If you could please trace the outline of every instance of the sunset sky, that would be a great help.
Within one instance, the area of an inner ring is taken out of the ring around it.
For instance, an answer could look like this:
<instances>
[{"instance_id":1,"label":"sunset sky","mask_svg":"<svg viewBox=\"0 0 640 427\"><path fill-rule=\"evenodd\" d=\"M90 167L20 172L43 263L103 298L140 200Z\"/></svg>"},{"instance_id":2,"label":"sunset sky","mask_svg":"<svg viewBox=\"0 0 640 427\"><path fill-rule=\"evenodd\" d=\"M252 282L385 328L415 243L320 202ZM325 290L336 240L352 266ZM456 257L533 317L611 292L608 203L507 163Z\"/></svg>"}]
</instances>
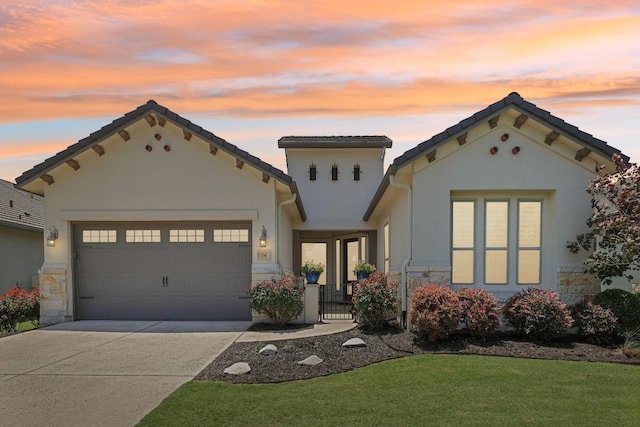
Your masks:
<instances>
[{"instance_id":1,"label":"sunset sky","mask_svg":"<svg viewBox=\"0 0 640 427\"><path fill-rule=\"evenodd\" d=\"M640 2L636 0L599 1L531 0L386 1L98 0L0 0L0 178L11 181L33 166L150 99L155 101L267 162L286 171L284 151L277 148L277 139L286 135L388 135L395 144L386 157L387 164L403 152L514 91L544 109L621 150L635 161L640 160Z\"/></svg>"}]
</instances>

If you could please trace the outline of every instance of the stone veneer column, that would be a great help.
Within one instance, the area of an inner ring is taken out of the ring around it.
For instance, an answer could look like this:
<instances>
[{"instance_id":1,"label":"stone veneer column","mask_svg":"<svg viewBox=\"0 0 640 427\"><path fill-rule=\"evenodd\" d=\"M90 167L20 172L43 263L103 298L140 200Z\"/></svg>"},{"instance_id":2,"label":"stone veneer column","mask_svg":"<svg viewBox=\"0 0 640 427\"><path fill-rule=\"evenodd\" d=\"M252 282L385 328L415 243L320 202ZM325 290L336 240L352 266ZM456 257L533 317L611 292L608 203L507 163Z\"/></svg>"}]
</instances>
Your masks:
<instances>
[{"instance_id":1,"label":"stone veneer column","mask_svg":"<svg viewBox=\"0 0 640 427\"><path fill-rule=\"evenodd\" d=\"M558 268L557 279L557 290L563 302L570 305L581 301L586 297L591 297L600 292L601 289L600 282L596 277L586 272L584 267L573 267L567 266Z\"/></svg>"},{"instance_id":2,"label":"stone veneer column","mask_svg":"<svg viewBox=\"0 0 640 427\"><path fill-rule=\"evenodd\" d=\"M39 276L40 293L41 297L40 308L40 324L44 326L73 320L72 316L68 315L68 310L69 306L68 302L69 296L67 290L67 268L49 268L43 267Z\"/></svg>"}]
</instances>

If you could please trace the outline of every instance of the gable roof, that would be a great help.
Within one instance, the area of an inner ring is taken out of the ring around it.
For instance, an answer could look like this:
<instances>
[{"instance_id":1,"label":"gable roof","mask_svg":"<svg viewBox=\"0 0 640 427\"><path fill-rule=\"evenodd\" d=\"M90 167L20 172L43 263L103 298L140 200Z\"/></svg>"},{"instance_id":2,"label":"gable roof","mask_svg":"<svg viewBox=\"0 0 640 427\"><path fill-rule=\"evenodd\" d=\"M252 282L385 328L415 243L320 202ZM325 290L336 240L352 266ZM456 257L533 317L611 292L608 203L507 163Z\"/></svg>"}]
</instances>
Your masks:
<instances>
[{"instance_id":1,"label":"gable roof","mask_svg":"<svg viewBox=\"0 0 640 427\"><path fill-rule=\"evenodd\" d=\"M506 97L494 103L427 140L419 144L396 158L387 170L363 218L367 222L389 185L389 177L396 174L399 169L410 164L427 153L459 136L463 135L468 130L497 116L502 112L510 109L514 109L530 118L534 119L558 134L566 137L588 149L606 158L610 158L617 152L627 163L630 158L623 154L617 149L600 140L544 110L525 100L516 92L512 92Z\"/></svg>"},{"instance_id":2,"label":"gable roof","mask_svg":"<svg viewBox=\"0 0 640 427\"><path fill-rule=\"evenodd\" d=\"M392 146L392 141L386 136L286 136L278 139L278 147L281 148L369 148L388 148Z\"/></svg>"},{"instance_id":3,"label":"gable roof","mask_svg":"<svg viewBox=\"0 0 640 427\"><path fill-rule=\"evenodd\" d=\"M132 124L147 117L153 113L189 133L197 136L207 142L212 146L226 153L287 186L296 197L295 203L302 220L306 221L306 215L296 183L291 176L208 131L166 108L160 105L155 100L150 100L144 104L106 125L97 131L84 138L29 170L16 179L17 186L21 187L32 181L37 179L84 151L90 149L109 137L123 130Z\"/></svg>"},{"instance_id":4,"label":"gable roof","mask_svg":"<svg viewBox=\"0 0 640 427\"><path fill-rule=\"evenodd\" d=\"M13 183L0 179L0 225L31 231L35 231L42 232L44 224L43 197L26 192L15 187Z\"/></svg>"}]
</instances>

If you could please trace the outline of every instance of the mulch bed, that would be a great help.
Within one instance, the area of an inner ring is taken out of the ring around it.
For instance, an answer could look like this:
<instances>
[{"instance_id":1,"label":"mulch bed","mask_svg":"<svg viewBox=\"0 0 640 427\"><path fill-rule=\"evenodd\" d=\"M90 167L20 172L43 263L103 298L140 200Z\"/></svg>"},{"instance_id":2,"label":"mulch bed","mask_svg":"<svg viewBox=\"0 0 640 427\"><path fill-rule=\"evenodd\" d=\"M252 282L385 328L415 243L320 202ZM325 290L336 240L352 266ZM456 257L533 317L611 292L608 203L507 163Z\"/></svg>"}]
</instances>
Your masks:
<instances>
[{"instance_id":1,"label":"mulch bed","mask_svg":"<svg viewBox=\"0 0 640 427\"><path fill-rule=\"evenodd\" d=\"M417 340L414 334L397 328L391 328L381 331L368 331L357 328L350 331L329 335L269 342L234 343L194 378L203 381L222 381L232 383L270 383L299 380L338 373L390 359L428 353L468 354L558 360L640 364L640 359L626 357L619 347L604 347L577 341L574 337L567 337L559 341L547 343L536 343L523 340L506 333L500 334L491 340L482 341L463 334L455 334L446 341L430 343ZM224 369L236 362L247 362L252 369L249 373L241 375L230 375L223 373ZM362 338L368 346L360 348L343 348L341 344L353 337ZM303 366L296 363L311 355L317 355L324 362L315 366ZM268 343L274 344L278 349L277 355L269 356L260 355L258 351ZM251 329L264 330L272 327L266 325L256 325Z\"/></svg>"}]
</instances>

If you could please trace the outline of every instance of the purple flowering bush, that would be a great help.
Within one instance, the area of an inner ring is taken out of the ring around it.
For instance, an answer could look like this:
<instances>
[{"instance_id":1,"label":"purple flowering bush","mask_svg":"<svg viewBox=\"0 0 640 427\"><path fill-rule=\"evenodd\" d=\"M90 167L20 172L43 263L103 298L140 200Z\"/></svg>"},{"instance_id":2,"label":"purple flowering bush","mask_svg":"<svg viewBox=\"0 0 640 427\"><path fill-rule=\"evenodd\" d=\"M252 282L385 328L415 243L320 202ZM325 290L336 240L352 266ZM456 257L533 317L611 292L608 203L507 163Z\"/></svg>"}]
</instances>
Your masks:
<instances>
[{"instance_id":1,"label":"purple flowering bush","mask_svg":"<svg viewBox=\"0 0 640 427\"><path fill-rule=\"evenodd\" d=\"M487 338L495 333L499 325L499 311L496 298L486 290L478 288L462 288L457 293L462 308L461 317L461 321L465 323L467 330L473 335L482 338Z\"/></svg>"},{"instance_id":2,"label":"purple flowering bush","mask_svg":"<svg viewBox=\"0 0 640 427\"><path fill-rule=\"evenodd\" d=\"M462 309L460 301L456 293L446 286L438 285L432 283L421 287L413 291L410 301L410 306L408 312L408 318L416 334L431 341L435 341L446 338L456 329L460 321Z\"/></svg>"},{"instance_id":3,"label":"purple flowering bush","mask_svg":"<svg viewBox=\"0 0 640 427\"><path fill-rule=\"evenodd\" d=\"M286 276L279 280L272 280L264 281L258 284L250 290L250 303L253 310L260 314L266 315L272 322L278 326L284 326L303 312L303 290L294 284L294 279L290 276Z\"/></svg>"},{"instance_id":4,"label":"purple flowering bush","mask_svg":"<svg viewBox=\"0 0 640 427\"><path fill-rule=\"evenodd\" d=\"M364 327L377 328L383 326L386 320L394 314L397 309L398 301L398 282L389 282L384 272L374 272L368 278L358 281L354 286L352 300L357 321Z\"/></svg>"},{"instance_id":5,"label":"purple flowering bush","mask_svg":"<svg viewBox=\"0 0 640 427\"><path fill-rule=\"evenodd\" d=\"M570 312L557 293L553 291L536 288L528 288L511 296L506 302L503 312L507 323L513 327L517 333L524 335L529 338L545 341L551 340L565 334L567 329L572 326L573 322Z\"/></svg>"}]
</instances>

